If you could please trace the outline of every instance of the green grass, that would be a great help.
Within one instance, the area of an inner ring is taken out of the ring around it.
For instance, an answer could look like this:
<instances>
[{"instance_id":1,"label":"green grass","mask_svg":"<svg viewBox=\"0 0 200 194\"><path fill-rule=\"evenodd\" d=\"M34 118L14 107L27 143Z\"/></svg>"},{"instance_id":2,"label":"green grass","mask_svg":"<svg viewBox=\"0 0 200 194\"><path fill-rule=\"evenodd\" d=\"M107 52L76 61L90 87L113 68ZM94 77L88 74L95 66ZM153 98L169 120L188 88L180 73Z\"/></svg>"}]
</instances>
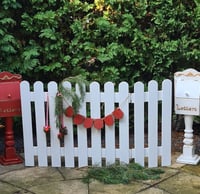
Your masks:
<instances>
[{"instance_id":1,"label":"green grass","mask_svg":"<svg viewBox=\"0 0 200 194\"><path fill-rule=\"evenodd\" d=\"M84 177L83 182L88 183L92 180L94 179L99 181L105 184L118 184L122 183L123 184L127 184L131 182L129 181L136 180L149 180L158 179L160 178L160 174L164 173L164 170L157 168L145 168L140 165L136 163L124 164L119 164L115 163L117 164L113 164L106 167L93 167L89 168L86 176Z\"/></svg>"}]
</instances>

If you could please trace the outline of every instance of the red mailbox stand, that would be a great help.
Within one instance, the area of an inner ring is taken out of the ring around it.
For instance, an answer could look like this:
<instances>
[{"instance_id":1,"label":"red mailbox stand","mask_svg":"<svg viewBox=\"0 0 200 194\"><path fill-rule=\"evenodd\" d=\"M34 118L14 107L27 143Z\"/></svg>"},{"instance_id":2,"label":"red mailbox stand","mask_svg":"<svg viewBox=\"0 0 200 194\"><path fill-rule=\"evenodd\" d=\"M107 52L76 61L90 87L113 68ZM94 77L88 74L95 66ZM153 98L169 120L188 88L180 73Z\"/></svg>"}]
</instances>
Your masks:
<instances>
[{"instance_id":1,"label":"red mailbox stand","mask_svg":"<svg viewBox=\"0 0 200 194\"><path fill-rule=\"evenodd\" d=\"M13 127L13 117L16 116L20 116L21 114L20 90L20 87L21 75L16 74L12 74L8 72L1 72L0 75L0 117L2 117L5 121L5 135L4 139L5 143L4 154L3 156L0 156L0 163L3 165L8 165L22 163L23 161L21 157L16 154L16 150L14 146L15 145Z\"/></svg>"}]
</instances>

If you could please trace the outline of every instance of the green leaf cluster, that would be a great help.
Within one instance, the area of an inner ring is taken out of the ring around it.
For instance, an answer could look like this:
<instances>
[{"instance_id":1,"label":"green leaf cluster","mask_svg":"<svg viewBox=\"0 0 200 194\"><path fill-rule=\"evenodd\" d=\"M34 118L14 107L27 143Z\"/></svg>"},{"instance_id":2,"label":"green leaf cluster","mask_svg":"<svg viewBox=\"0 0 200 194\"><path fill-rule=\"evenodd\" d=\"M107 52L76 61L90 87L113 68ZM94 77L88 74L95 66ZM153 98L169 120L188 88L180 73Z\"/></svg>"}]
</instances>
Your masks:
<instances>
[{"instance_id":1,"label":"green leaf cluster","mask_svg":"<svg viewBox=\"0 0 200 194\"><path fill-rule=\"evenodd\" d=\"M172 79L174 72L187 68L194 68L199 70L200 56L200 4L198 0L193 0L189 1L183 0L176 1L172 0L158 0L154 1L146 0L119 1L115 0L97 0L93 1L89 0L85 1L81 0L62 0L58 1L54 0L1 0L0 5L0 71L5 70L22 74L25 79L47 81L53 80L60 81L66 77L73 76L80 74L88 80L95 80L101 82L112 81L117 83L121 81L128 81L131 85L137 81L149 81L151 78L160 81L166 78Z\"/></svg>"}]
</instances>

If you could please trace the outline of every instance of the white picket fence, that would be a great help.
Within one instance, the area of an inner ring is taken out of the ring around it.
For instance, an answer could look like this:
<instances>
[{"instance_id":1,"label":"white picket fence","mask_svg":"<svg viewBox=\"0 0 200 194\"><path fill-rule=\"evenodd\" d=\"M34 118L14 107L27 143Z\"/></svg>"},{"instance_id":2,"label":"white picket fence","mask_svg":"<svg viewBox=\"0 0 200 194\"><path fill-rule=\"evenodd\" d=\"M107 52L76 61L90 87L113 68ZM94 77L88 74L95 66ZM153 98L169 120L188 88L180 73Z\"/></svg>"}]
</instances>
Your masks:
<instances>
[{"instance_id":1,"label":"white picket fence","mask_svg":"<svg viewBox=\"0 0 200 194\"><path fill-rule=\"evenodd\" d=\"M112 126L105 126L105 134L102 136L103 130L98 130L92 127L91 132L91 138L88 134L88 129L85 129L83 125L74 126L72 119L64 116L64 125L67 126L68 134L64 136L64 143L62 146L57 136L58 132L55 120L55 98L57 91L57 82L48 82L47 91L44 91L44 87L42 82L34 82L33 91L31 91L29 82L23 80L20 85L21 91L22 115L23 123L24 144L25 166L47 166L58 167L62 166L69 167L81 167L91 165L106 165L114 163L118 160L122 163L129 163L132 159L143 166L147 163L148 167L167 166L171 164L171 121L172 89L172 84L170 80L164 80L162 83L162 90L158 90L158 83L153 80L148 83L148 91L144 91L144 84L140 82L135 83L133 92L129 92L129 86L127 82L121 82L117 89L112 82L105 83L103 92L100 89L100 84L96 82L92 82L89 86L89 91L86 92L86 96L79 113L85 115L89 111L92 118L100 118L111 113L117 105L123 112L125 116ZM49 107L49 120L51 128L50 132L49 141L43 129L45 122L45 103L48 99ZM66 81L66 87L71 88L71 84ZM102 115L102 105L103 107L104 115ZM79 93L77 86L75 91ZM76 139L73 133L77 133Z\"/></svg>"}]
</instances>

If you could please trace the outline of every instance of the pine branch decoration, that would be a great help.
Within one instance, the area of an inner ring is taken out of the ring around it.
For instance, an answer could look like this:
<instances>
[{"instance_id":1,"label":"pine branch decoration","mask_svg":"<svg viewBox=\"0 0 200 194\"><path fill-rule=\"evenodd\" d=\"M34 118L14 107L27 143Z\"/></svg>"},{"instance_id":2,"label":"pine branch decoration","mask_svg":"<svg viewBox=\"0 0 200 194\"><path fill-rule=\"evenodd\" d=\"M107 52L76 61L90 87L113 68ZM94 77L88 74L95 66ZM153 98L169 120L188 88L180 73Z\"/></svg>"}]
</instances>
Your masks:
<instances>
[{"instance_id":1,"label":"pine branch decoration","mask_svg":"<svg viewBox=\"0 0 200 194\"><path fill-rule=\"evenodd\" d=\"M60 119L62 116L64 111L63 106L63 101L68 102L66 103L71 102L75 113L76 114L80 108L81 104L84 100L85 96L85 86L89 84L87 82L82 76L78 75L80 76L69 77L62 80L59 84L58 88L58 92L55 99L55 105L56 123L57 127L59 127L60 129L61 125ZM71 84L75 85L77 84L79 89L80 95L78 95L75 91L75 89L71 89L64 87L64 82L66 82L67 81L71 83Z\"/></svg>"},{"instance_id":2,"label":"pine branch decoration","mask_svg":"<svg viewBox=\"0 0 200 194\"><path fill-rule=\"evenodd\" d=\"M62 93L58 92L57 93L55 100L55 108L56 122L56 127L60 129L61 127L61 122L60 122L62 114L63 114L63 100Z\"/></svg>"}]
</instances>

